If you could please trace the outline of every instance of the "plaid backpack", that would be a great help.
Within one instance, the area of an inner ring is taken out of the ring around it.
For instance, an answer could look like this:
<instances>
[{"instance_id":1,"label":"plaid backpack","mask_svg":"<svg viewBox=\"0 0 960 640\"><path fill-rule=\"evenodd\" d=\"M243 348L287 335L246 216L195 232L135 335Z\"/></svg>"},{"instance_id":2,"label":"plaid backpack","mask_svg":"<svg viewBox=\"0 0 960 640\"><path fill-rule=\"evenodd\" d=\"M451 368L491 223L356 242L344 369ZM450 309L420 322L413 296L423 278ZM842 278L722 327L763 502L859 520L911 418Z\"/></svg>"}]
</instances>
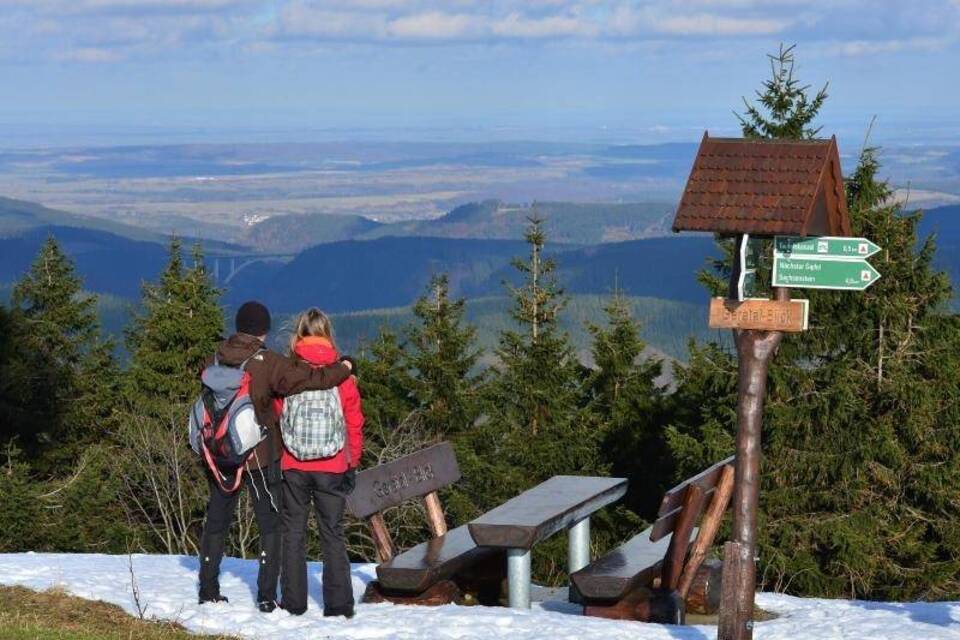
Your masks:
<instances>
[{"instance_id":1,"label":"plaid backpack","mask_svg":"<svg viewBox=\"0 0 960 640\"><path fill-rule=\"evenodd\" d=\"M280 419L280 426L284 444L288 451L299 460L313 460L331 457L339 452L344 448L346 437L346 425L338 387L333 389L306 391L290 396L285 399Z\"/></svg>"}]
</instances>

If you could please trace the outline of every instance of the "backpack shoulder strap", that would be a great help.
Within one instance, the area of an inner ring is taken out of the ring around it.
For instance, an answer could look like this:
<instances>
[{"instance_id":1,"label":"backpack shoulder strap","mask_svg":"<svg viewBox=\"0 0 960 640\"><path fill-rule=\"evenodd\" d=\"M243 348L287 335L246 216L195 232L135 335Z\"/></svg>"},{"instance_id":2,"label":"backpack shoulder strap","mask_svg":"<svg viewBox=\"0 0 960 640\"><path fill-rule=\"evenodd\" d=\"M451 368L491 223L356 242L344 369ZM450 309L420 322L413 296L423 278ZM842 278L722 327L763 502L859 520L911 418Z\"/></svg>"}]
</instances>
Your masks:
<instances>
[{"instance_id":1,"label":"backpack shoulder strap","mask_svg":"<svg viewBox=\"0 0 960 640\"><path fill-rule=\"evenodd\" d=\"M244 370L249 361L253 359L258 355L266 351L266 348L259 348L252 354L247 358L242 361L239 366L239 369Z\"/></svg>"}]
</instances>

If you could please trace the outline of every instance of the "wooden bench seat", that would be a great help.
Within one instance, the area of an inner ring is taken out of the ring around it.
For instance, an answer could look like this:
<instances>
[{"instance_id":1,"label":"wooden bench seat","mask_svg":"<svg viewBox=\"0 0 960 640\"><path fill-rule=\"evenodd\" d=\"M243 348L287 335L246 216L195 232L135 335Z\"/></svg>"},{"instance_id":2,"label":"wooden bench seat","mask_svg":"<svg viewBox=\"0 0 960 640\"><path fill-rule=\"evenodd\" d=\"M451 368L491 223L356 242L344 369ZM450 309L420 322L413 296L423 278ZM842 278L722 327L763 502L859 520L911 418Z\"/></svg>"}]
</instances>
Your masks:
<instances>
[{"instance_id":1,"label":"wooden bench seat","mask_svg":"<svg viewBox=\"0 0 960 640\"><path fill-rule=\"evenodd\" d=\"M484 559L498 554L493 548L478 547L471 536L466 525L449 531L445 535L433 538L409 549L377 567L377 576L384 590L395 592L410 592L417 593L425 591L435 583L455 577L457 573Z\"/></svg>"},{"instance_id":2,"label":"wooden bench seat","mask_svg":"<svg viewBox=\"0 0 960 640\"><path fill-rule=\"evenodd\" d=\"M695 584L698 588L695 599L699 606L711 608L719 601L719 566L713 563L704 563L732 494L734 470L731 457L684 481L664 494L657 519L652 526L588 566L572 574L570 600L585 605L585 614L613 618L624 618L682 624L685 618L686 602ZM702 513L703 520L698 530L697 522Z\"/></svg>"},{"instance_id":3,"label":"wooden bench seat","mask_svg":"<svg viewBox=\"0 0 960 640\"><path fill-rule=\"evenodd\" d=\"M538 542L589 516L595 511L619 499L626 493L627 479L616 478L570 476L556 476L521 494L469 523L469 531L478 545L518 549L530 549Z\"/></svg>"},{"instance_id":4,"label":"wooden bench seat","mask_svg":"<svg viewBox=\"0 0 960 640\"><path fill-rule=\"evenodd\" d=\"M649 536L654 528L650 527L618 547L571 576L571 582L574 589L571 595L571 600L582 603L586 601L616 601L622 599L631 590L637 586L650 585L659 574L662 562L670 543L670 535L652 543Z\"/></svg>"}]
</instances>

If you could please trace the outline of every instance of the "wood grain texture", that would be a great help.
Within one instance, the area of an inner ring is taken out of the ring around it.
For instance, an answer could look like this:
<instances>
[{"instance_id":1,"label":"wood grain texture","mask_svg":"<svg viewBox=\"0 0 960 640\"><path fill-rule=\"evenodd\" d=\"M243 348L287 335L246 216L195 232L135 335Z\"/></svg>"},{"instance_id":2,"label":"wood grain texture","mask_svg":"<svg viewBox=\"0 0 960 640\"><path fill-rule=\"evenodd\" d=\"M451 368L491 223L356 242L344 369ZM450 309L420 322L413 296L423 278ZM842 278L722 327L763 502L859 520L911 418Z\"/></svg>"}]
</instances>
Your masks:
<instances>
[{"instance_id":1,"label":"wood grain texture","mask_svg":"<svg viewBox=\"0 0 960 640\"><path fill-rule=\"evenodd\" d=\"M434 538L413 547L393 557L390 561L381 564L376 568L379 581L387 590L401 592L422 592L440 580L452 579L462 570L487 558L502 557L496 549L477 547L465 526L461 526L440 537Z\"/></svg>"},{"instance_id":2,"label":"wood grain texture","mask_svg":"<svg viewBox=\"0 0 960 640\"><path fill-rule=\"evenodd\" d=\"M752 636L752 624L749 624L753 610L745 611L740 592L745 561L752 562L752 558L749 558L749 550L739 543L735 542L727 542L724 547L723 574L722 579L718 629L718 640L749 640Z\"/></svg>"},{"instance_id":3,"label":"wood grain texture","mask_svg":"<svg viewBox=\"0 0 960 640\"><path fill-rule=\"evenodd\" d=\"M423 497L424 505L427 517L427 522L433 536L440 537L446 534L448 530L443 509L437 492L433 491Z\"/></svg>"},{"instance_id":4,"label":"wood grain texture","mask_svg":"<svg viewBox=\"0 0 960 640\"><path fill-rule=\"evenodd\" d=\"M572 587L581 602L618 600L637 587L651 585L654 578L658 576L663 559L669 547L670 537L664 538L656 542L651 542L649 536L651 529L648 528L621 545L570 576Z\"/></svg>"},{"instance_id":5,"label":"wood grain texture","mask_svg":"<svg viewBox=\"0 0 960 640\"><path fill-rule=\"evenodd\" d=\"M678 591L682 597L686 599L699 569L707 555L714 541L725 513L729 505L732 493L734 481L734 466L726 465L723 469L707 510L701 522L699 532L691 549L678 586Z\"/></svg>"},{"instance_id":6,"label":"wood grain texture","mask_svg":"<svg viewBox=\"0 0 960 640\"><path fill-rule=\"evenodd\" d=\"M469 523L469 531L478 545L505 548L530 549L535 544L581 520L601 508L621 498L626 492L627 480L623 478L612 478L581 476L555 476L512 499Z\"/></svg>"},{"instance_id":7,"label":"wood grain texture","mask_svg":"<svg viewBox=\"0 0 960 640\"><path fill-rule=\"evenodd\" d=\"M714 559L703 562L696 571L687 595L684 598L686 612L702 615L713 615L717 613L720 604L722 581L722 560Z\"/></svg>"},{"instance_id":8,"label":"wood grain texture","mask_svg":"<svg viewBox=\"0 0 960 640\"><path fill-rule=\"evenodd\" d=\"M392 538L381 513L374 513L368 520L370 530L376 549L378 561L382 563L390 561L394 555L394 546Z\"/></svg>"},{"instance_id":9,"label":"wood grain texture","mask_svg":"<svg viewBox=\"0 0 960 640\"><path fill-rule=\"evenodd\" d=\"M664 559L661 581L662 588L671 591L676 590L679 583L689 547L691 537L705 502L705 492L699 485L691 484L686 489L681 513L677 520L667 553Z\"/></svg>"},{"instance_id":10,"label":"wood grain texture","mask_svg":"<svg viewBox=\"0 0 960 640\"><path fill-rule=\"evenodd\" d=\"M392 461L357 473L356 488L347 498L347 511L358 518L364 518L414 498L418 498L445 487L459 480L461 475L451 443L444 442Z\"/></svg>"},{"instance_id":11,"label":"wood grain texture","mask_svg":"<svg viewBox=\"0 0 960 640\"><path fill-rule=\"evenodd\" d=\"M808 313L809 305L807 300L797 300L783 301L752 299L740 301L717 297L710 300L708 326L717 329L749 329L800 333L808 328Z\"/></svg>"},{"instance_id":12,"label":"wood grain texture","mask_svg":"<svg viewBox=\"0 0 960 640\"><path fill-rule=\"evenodd\" d=\"M658 519L655 523L651 535L651 540L656 541L673 531L676 520L681 510L685 489L692 484L696 484L704 490L705 496L709 496L714 491L723 467L734 462L734 457L731 456L696 475L682 482L665 493L658 511Z\"/></svg>"}]
</instances>

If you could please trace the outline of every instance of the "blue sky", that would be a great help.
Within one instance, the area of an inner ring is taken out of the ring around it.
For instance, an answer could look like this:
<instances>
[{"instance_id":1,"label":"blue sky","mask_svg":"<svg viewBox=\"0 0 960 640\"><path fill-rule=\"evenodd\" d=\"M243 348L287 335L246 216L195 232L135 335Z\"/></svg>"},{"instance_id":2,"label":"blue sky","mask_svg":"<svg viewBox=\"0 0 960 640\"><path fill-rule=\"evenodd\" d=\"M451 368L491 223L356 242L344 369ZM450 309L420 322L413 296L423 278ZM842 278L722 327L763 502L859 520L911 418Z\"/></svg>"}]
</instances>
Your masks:
<instances>
[{"instance_id":1,"label":"blue sky","mask_svg":"<svg viewBox=\"0 0 960 640\"><path fill-rule=\"evenodd\" d=\"M824 118L829 127L863 128L873 113L891 130L928 129L928 138L956 134L960 111L960 0L687 0L350 0L0 0L0 124L4 127L175 127L454 130L501 131L516 138L555 131L610 131L672 139L695 139L703 126L732 126L732 113L770 71L764 54L784 43L797 43L798 75L815 86L829 81L831 97Z\"/></svg>"}]
</instances>

